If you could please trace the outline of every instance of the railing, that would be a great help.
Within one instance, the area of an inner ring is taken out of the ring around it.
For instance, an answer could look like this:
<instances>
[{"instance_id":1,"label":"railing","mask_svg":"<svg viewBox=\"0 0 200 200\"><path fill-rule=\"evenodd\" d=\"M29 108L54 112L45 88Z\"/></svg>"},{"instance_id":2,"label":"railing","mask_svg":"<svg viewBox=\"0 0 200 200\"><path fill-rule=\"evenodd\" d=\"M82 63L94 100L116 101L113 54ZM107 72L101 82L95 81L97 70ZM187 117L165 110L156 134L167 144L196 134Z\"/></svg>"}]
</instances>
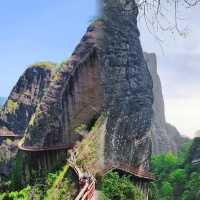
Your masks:
<instances>
[{"instance_id":1,"label":"railing","mask_svg":"<svg viewBox=\"0 0 200 200\"><path fill-rule=\"evenodd\" d=\"M19 137L19 139L23 137L22 135L16 134L13 132L8 130L0 129L0 137L7 138L14 138L18 139Z\"/></svg>"},{"instance_id":2,"label":"railing","mask_svg":"<svg viewBox=\"0 0 200 200\"><path fill-rule=\"evenodd\" d=\"M23 141L20 141L18 144L18 148L23 151L32 152L37 152L48 151L52 151L63 150L72 149L73 147L73 145L57 145L45 147L42 147L38 145L37 147L37 145L31 146L25 146L23 145Z\"/></svg>"},{"instance_id":3,"label":"railing","mask_svg":"<svg viewBox=\"0 0 200 200\"><path fill-rule=\"evenodd\" d=\"M85 182L83 186L82 185L82 183L79 185L83 187L82 188L79 193L75 199L76 200L94 200L95 194L95 180L91 175L91 178L83 180L85 181L83 182Z\"/></svg>"},{"instance_id":4,"label":"railing","mask_svg":"<svg viewBox=\"0 0 200 200\"><path fill-rule=\"evenodd\" d=\"M94 200L95 196L95 184L96 182L94 177L90 174L84 175L75 163L73 159L69 159L68 161L70 166L77 176L79 180L79 185L81 189L79 192L79 193L75 199L76 200ZM73 157L72 154L71 157Z\"/></svg>"},{"instance_id":5,"label":"railing","mask_svg":"<svg viewBox=\"0 0 200 200\"><path fill-rule=\"evenodd\" d=\"M155 180L155 178L150 172L143 170L140 169L136 167L120 162L115 162L117 163L113 163L109 164L105 167L102 175L104 175L110 171L115 170L120 170L128 173L134 176L142 179L146 179L151 181Z\"/></svg>"}]
</instances>

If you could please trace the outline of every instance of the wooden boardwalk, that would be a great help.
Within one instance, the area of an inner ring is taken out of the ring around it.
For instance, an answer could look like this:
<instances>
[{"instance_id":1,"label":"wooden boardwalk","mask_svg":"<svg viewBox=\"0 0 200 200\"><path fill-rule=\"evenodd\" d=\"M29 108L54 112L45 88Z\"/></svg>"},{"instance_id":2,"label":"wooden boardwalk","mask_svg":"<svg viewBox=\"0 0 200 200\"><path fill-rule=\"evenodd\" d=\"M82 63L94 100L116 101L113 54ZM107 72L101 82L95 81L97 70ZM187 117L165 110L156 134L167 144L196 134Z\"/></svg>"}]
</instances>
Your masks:
<instances>
[{"instance_id":1,"label":"wooden boardwalk","mask_svg":"<svg viewBox=\"0 0 200 200\"><path fill-rule=\"evenodd\" d=\"M150 172L143 170L140 169L136 167L132 166L131 165L120 162L114 162L116 163L111 163L107 165L106 166L103 171L102 174L103 175L107 174L110 171L115 170L119 170L130 174L138 178L145 179L150 181L154 181L155 179L155 177Z\"/></svg>"},{"instance_id":2,"label":"wooden boardwalk","mask_svg":"<svg viewBox=\"0 0 200 200\"><path fill-rule=\"evenodd\" d=\"M23 135L16 134L13 132L8 130L0 129L0 138L14 138L18 139L23 138Z\"/></svg>"},{"instance_id":3,"label":"wooden boardwalk","mask_svg":"<svg viewBox=\"0 0 200 200\"><path fill-rule=\"evenodd\" d=\"M48 151L52 151L65 150L72 149L73 147L73 145L57 145L45 147L42 147L38 145L37 147L37 145L31 146L24 146L22 142L19 142L18 144L18 148L23 151L30 152L37 152Z\"/></svg>"}]
</instances>

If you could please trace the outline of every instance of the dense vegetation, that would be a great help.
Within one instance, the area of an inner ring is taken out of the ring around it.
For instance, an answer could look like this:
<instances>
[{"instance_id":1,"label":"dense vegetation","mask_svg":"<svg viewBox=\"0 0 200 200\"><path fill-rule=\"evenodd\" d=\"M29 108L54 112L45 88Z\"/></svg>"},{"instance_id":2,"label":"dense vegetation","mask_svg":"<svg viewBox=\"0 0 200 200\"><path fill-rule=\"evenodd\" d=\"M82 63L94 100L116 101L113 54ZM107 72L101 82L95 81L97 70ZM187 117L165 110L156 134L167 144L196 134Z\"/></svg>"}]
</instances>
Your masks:
<instances>
[{"instance_id":1,"label":"dense vegetation","mask_svg":"<svg viewBox=\"0 0 200 200\"><path fill-rule=\"evenodd\" d=\"M70 200L74 198L77 194L77 186L75 186L75 182L72 171L70 170L68 165L65 165L63 168L57 171L49 173L47 177L40 177L38 176L34 184L29 185L23 188L19 185L18 188L15 185L15 191L12 191L13 186L12 183L9 185L9 188L7 192L0 192L0 200Z\"/></svg>"},{"instance_id":2,"label":"dense vegetation","mask_svg":"<svg viewBox=\"0 0 200 200\"><path fill-rule=\"evenodd\" d=\"M187 157L189 149L191 142L184 144L178 155L176 156L171 153L165 155L153 156L152 161L151 167L153 172L156 176L156 181L151 184L150 196L150 200L200 200L200 174L194 171L190 165L185 161Z\"/></svg>"},{"instance_id":3,"label":"dense vegetation","mask_svg":"<svg viewBox=\"0 0 200 200\"><path fill-rule=\"evenodd\" d=\"M151 168L156 177L156 181L150 184L150 200L200 200L200 174L196 173L186 161L191 143L189 142L183 145L177 156L170 153L154 156L152 157ZM75 182L72 172L71 173L67 164L62 169L56 170L53 172L49 173L47 177L36 177L36 181L34 183L23 188L19 187L18 181L20 169L20 161L21 157L16 156L16 166L13 171L11 182L6 183L4 191L0 189L0 200L56 200L70 200L78 193L78 187ZM101 193L101 200L142 200L141 194L134 185L129 176L121 176L116 172L110 172L102 178L97 179L97 188ZM78 144L77 151L77 164L83 171L86 167L95 175L97 170L91 170L97 161L96 162L98 152L97 151L98 141L100 141L99 134L101 132L102 118L100 118L92 127L90 132L86 138ZM78 128L77 131L81 131Z\"/></svg>"},{"instance_id":4,"label":"dense vegetation","mask_svg":"<svg viewBox=\"0 0 200 200\"><path fill-rule=\"evenodd\" d=\"M101 200L142 200L142 198L141 194L138 190L133 184L133 183L130 178L131 177L125 176L120 177L118 173L116 172L110 172L103 177L102 182L100 188L102 192Z\"/></svg>"}]
</instances>

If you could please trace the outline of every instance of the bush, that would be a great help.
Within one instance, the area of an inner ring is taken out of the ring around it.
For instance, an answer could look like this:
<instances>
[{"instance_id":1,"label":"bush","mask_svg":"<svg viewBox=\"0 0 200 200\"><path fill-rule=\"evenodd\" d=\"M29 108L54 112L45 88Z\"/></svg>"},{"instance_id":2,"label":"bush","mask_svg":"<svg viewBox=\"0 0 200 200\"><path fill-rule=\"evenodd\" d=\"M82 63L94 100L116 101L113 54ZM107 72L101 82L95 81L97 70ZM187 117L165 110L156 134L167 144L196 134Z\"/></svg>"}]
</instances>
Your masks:
<instances>
[{"instance_id":1,"label":"bush","mask_svg":"<svg viewBox=\"0 0 200 200\"><path fill-rule=\"evenodd\" d=\"M142 200L142 196L140 192L138 190L133 184L133 182L131 182L130 177L126 176L122 176L121 178L117 172L111 172L107 174L106 174L102 181L102 187L101 189L105 196L104 195L104 199L116 200Z\"/></svg>"}]
</instances>

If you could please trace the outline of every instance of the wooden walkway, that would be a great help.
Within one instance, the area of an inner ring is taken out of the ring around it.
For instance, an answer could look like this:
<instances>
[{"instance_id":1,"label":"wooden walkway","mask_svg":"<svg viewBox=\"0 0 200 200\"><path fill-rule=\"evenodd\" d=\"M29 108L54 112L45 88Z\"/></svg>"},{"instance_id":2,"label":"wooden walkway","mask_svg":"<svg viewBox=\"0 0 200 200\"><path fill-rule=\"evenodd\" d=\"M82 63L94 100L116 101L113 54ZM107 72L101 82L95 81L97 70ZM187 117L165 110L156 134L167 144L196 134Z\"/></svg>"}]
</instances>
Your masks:
<instances>
[{"instance_id":1,"label":"wooden walkway","mask_svg":"<svg viewBox=\"0 0 200 200\"><path fill-rule=\"evenodd\" d=\"M0 129L0 138L14 138L18 139L23 138L23 135L16 134L13 132L8 130Z\"/></svg>"},{"instance_id":2,"label":"wooden walkway","mask_svg":"<svg viewBox=\"0 0 200 200\"><path fill-rule=\"evenodd\" d=\"M120 162L116 162L114 163L108 164L104 169L102 173L102 175L104 175L108 173L110 171L115 170L119 170L130 174L138 178L145 179L150 181L154 181L155 179L155 177L150 172L143 170L140 169L135 167L128 164L127 164Z\"/></svg>"},{"instance_id":3,"label":"wooden walkway","mask_svg":"<svg viewBox=\"0 0 200 200\"><path fill-rule=\"evenodd\" d=\"M80 190L79 193L75 199L76 200L95 200L95 188L96 180L93 176L92 174L87 173L83 173L76 164L76 148L74 145L74 147L70 153L71 154L69 159L68 160L69 165L71 169L75 172L76 176L78 177Z\"/></svg>"},{"instance_id":4,"label":"wooden walkway","mask_svg":"<svg viewBox=\"0 0 200 200\"><path fill-rule=\"evenodd\" d=\"M57 145L45 147L42 147L38 145L37 147L37 145L31 146L24 146L22 142L19 142L18 144L18 148L23 151L30 152L37 152L48 151L52 151L65 150L72 149L73 147L73 145Z\"/></svg>"}]
</instances>

